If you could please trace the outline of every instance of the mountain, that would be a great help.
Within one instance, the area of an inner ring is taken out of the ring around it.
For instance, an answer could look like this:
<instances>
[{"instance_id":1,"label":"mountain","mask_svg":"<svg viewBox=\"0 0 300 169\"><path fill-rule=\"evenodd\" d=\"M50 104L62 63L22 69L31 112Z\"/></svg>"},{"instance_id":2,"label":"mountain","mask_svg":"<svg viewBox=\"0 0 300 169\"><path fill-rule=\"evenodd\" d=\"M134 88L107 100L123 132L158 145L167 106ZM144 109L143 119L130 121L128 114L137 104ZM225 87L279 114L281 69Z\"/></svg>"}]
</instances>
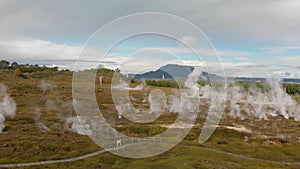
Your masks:
<instances>
[{"instance_id":1,"label":"mountain","mask_svg":"<svg viewBox=\"0 0 300 169\"><path fill-rule=\"evenodd\" d=\"M142 74L129 74L129 76L135 79L171 79L182 80L186 80L188 76L194 69L194 67L190 66L179 65L173 64L170 64L163 66L158 69L154 71L150 71ZM266 81L266 78L258 77L227 77L227 80L231 80L239 82L261 82ZM224 77L220 76L206 72L202 72L202 74L201 75L207 79L210 79L210 81L223 81ZM300 83L300 79L296 78L283 78L282 81L284 83Z\"/></svg>"},{"instance_id":2,"label":"mountain","mask_svg":"<svg viewBox=\"0 0 300 169\"><path fill-rule=\"evenodd\" d=\"M158 69L157 70L148 72L141 74L129 75L132 77L136 79L173 79L182 80L186 80L188 76L194 69L194 67L190 66L185 66L173 64L170 64L163 66Z\"/></svg>"},{"instance_id":3,"label":"mountain","mask_svg":"<svg viewBox=\"0 0 300 169\"><path fill-rule=\"evenodd\" d=\"M130 74L129 76L136 79L171 79L182 80L186 80L188 76L194 69L194 67L190 66L186 66L173 64L170 64L163 66L158 69L154 71L147 72L142 74ZM203 71L201 75L207 79L209 79L212 81L219 81L224 79L220 76L213 74L208 73Z\"/></svg>"}]
</instances>

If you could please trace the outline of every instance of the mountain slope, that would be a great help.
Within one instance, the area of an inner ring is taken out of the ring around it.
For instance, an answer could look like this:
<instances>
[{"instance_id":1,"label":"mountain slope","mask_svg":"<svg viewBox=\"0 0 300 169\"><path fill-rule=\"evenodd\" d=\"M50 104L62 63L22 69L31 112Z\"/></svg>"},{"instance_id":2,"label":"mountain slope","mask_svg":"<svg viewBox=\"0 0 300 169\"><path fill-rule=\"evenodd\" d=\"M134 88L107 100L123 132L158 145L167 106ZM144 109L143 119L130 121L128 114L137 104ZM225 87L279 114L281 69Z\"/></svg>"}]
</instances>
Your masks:
<instances>
[{"instance_id":1,"label":"mountain slope","mask_svg":"<svg viewBox=\"0 0 300 169\"><path fill-rule=\"evenodd\" d=\"M190 66L186 66L171 64L169 64L162 67L155 71L152 71L141 74L137 74L132 76L133 77L136 79L170 79L185 80L188 76L194 69L195 68Z\"/></svg>"}]
</instances>

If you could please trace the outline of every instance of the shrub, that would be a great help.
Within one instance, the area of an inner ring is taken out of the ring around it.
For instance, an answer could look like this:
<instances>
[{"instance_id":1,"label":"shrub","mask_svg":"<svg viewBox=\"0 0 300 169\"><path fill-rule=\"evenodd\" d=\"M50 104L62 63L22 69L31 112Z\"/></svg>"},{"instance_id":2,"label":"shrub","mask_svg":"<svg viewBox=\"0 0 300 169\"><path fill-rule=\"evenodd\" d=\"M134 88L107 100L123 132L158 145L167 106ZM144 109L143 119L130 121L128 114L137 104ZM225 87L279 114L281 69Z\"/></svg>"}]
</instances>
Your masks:
<instances>
[{"instance_id":1,"label":"shrub","mask_svg":"<svg viewBox=\"0 0 300 169\"><path fill-rule=\"evenodd\" d=\"M13 75L16 76L21 76L21 72L19 68L17 68L13 71Z\"/></svg>"},{"instance_id":2,"label":"shrub","mask_svg":"<svg viewBox=\"0 0 300 169\"><path fill-rule=\"evenodd\" d=\"M165 87L178 88L182 88L184 87L184 83L182 81L168 80L146 80L146 84L150 86Z\"/></svg>"}]
</instances>

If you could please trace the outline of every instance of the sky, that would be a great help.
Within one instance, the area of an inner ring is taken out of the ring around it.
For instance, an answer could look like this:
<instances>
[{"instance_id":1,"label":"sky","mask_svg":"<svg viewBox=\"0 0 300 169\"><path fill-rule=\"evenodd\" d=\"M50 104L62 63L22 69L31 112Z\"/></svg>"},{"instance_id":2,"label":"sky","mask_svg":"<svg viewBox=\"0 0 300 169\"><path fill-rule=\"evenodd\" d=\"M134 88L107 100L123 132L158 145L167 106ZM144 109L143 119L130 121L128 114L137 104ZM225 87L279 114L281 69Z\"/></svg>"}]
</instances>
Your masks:
<instances>
[{"instance_id":1,"label":"sky","mask_svg":"<svg viewBox=\"0 0 300 169\"><path fill-rule=\"evenodd\" d=\"M92 1L74 0L70 1L62 0L43 1L33 0L1 0L0 5L0 58L14 62L46 65L51 66L56 65L63 69L77 69L75 60L81 60L80 69L84 69L94 67L100 64L112 69L118 67L125 73L139 73L156 69L165 64L172 63L207 67L213 73L222 74L222 72L227 76L263 77L267 76L300 77L300 1L296 0L214 0L197 0L185 1L173 0L161 1L157 0L149 1L128 0L118 1ZM169 27L162 17L156 17L152 20L148 20L142 17L137 20L123 20L118 18L138 13L142 14L146 12L161 13L164 17L167 13L171 17L185 20L199 29L203 34L195 32L189 28L189 24L180 24L173 26L170 19ZM150 35L146 34L120 39L121 32L136 30L141 27L152 30L148 27L155 29L158 24L161 32L179 32L180 36L174 39L158 34ZM201 54L200 59L196 57L187 46ZM109 31L100 36L102 29L105 25ZM108 54L107 44L115 44ZM113 27L114 22L119 22L119 27Z\"/></svg>"}]
</instances>

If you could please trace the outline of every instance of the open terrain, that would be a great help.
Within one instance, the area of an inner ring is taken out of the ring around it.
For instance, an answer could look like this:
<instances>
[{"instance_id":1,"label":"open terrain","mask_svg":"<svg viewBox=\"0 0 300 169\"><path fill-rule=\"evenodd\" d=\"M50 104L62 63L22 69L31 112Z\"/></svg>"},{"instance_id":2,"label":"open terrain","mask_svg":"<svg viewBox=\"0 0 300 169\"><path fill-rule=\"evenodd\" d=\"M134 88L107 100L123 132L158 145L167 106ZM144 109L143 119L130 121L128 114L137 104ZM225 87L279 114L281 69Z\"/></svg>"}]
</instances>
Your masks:
<instances>
[{"instance_id":1,"label":"open terrain","mask_svg":"<svg viewBox=\"0 0 300 169\"><path fill-rule=\"evenodd\" d=\"M300 168L300 123L290 119L285 119L281 116L271 117L267 120L261 120L253 118L242 120L229 116L225 113L216 131L208 141L203 144L198 143L199 135L207 114L208 106L201 107L199 115L191 131L178 146L163 154L154 157L142 159L132 159L116 156L109 152L105 152L88 137L77 132L67 125L66 117L72 117L76 115L72 104L72 71L39 71L17 76L10 70L0 70L0 82L8 87L8 92L17 105L16 115L12 118L6 117L4 132L0 136L0 164L28 163L33 162L74 158L97 152L101 152L76 161L33 166L23 168L39 168L43 167L52 168ZM124 118L119 119L111 95L111 77L114 72L107 69L99 69L98 76L103 76L103 84L99 86L99 78L95 79L96 88L95 89L97 101L100 109L107 121L120 132L129 136L139 137L154 136L164 131L173 123L178 114L166 112L153 122L140 124L132 122ZM144 94L153 89L160 89L168 95L173 93L176 88L153 86L147 86L147 90L129 90L130 96L136 99L131 101L135 107L148 109L149 105L143 103ZM134 81L130 87L137 87L140 82ZM295 100L299 100L299 96L296 94L292 96Z\"/></svg>"}]
</instances>

